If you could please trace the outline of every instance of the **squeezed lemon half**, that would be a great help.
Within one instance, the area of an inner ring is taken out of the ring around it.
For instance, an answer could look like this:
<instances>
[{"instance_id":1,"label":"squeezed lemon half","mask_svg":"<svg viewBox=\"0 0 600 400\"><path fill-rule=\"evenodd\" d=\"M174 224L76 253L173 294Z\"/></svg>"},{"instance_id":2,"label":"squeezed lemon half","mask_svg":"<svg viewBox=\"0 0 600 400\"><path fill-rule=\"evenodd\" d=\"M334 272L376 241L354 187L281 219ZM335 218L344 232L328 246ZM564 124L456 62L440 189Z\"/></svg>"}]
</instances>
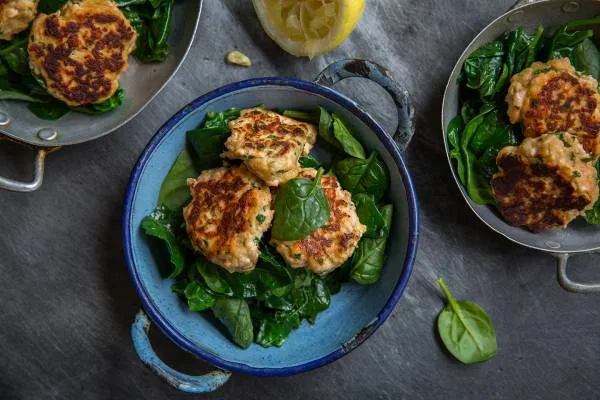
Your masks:
<instances>
[{"instance_id":1,"label":"squeezed lemon half","mask_svg":"<svg viewBox=\"0 0 600 400\"><path fill-rule=\"evenodd\" d=\"M360 19L365 6L365 0L253 0L254 7L264 30L279 46L292 55L313 57L327 53L339 45L348 37Z\"/></svg>"}]
</instances>

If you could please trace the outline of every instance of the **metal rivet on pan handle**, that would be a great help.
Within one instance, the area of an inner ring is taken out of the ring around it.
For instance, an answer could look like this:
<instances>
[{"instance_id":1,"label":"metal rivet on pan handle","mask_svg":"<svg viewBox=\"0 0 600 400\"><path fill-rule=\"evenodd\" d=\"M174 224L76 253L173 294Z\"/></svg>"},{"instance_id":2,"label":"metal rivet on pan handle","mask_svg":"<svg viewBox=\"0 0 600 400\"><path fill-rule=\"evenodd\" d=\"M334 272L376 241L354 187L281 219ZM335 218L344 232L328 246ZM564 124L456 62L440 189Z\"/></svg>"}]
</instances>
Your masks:
<instances>
[{"instance_id":1,"label":"metal rivet on pan handle","mask_svg":"<svg viewBox=\"0 0 600 400\"><path fill-rule=\"evenodd\" d=\"M7 113L0 111L0 126L4 126L10 123L10 117Z\"/></svg>"},{"instance_id":2,"label":"metal rivet on pan handle","mask_svg":"<svg viewBox=\"0 0 600 400\"><path fill-rule=\"evenodd\" d=\"M57 138L58 134L58 133L55 129L51 128L42 128L44 129L40 129L37 133L37 136L42 140L47 141L51 141Z\"/></svg>"}]
</instances>

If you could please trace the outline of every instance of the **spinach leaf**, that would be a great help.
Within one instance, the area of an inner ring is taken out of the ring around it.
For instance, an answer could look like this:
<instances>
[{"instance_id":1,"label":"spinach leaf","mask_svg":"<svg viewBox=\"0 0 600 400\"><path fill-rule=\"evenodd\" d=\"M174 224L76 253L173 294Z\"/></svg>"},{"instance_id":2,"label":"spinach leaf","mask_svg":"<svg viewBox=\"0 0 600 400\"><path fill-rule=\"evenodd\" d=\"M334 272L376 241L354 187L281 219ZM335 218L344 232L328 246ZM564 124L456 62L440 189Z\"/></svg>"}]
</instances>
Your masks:
<instances>
[{"instance_id":1,"label":"spinach leaf","mask_svg":"<svg viewBox=\"0 0 600 400\"><path fill-rule=\"evenodd\" d=\"M46 120L58 120L70 111L70 107L63 103L58 100L53 99L48 102L42 103L30 103L27 108L35 115L39 118Z\"/></svg>"},{"instance_id":2,"label":"spinach leaf","mask_svg":"<svg viewBox=\"0 0 600 400\"><path fill-rule=\"evenodd\" d=\"M195 262L195 267L202 277L205 283L210 290L221 295L232 296L233 292L228 282L223 275L228 273L222 268L201 257Z\"/></svg>"},{"instance_id":3,"label":"spinach leaf","mask_svg":"<svg viewBox=\"0 0 600 400\"><path fill-rule=\"evenodd\" d=\"M494 107L488 107L480 114L471 120L465 127L461 139L460 148L464 163L465 169L465 177L466 187L469 197L478 204L495 204L495 199L492 193L489 182L479 173L476 165L477 161L477 157L471 149L470 144L472 139L488 113L494 111Z\"/></svg>"},{"instance_id":4,"label":"spinach leaf","mask_svg":"<svg viewBox=\"0 0 600 400\"><path fill-rule=\"evenodd\" d=\"M340 144L334 135L333 130L333 119L330 113L323 107L319 107L320 112L319 123L318 135L322 138L328 143L336 148L340 148Z\"/></svg>"},{"instance_id":5,"label":"spinach leaf","mask_svg":"<svg viewBox=\"0 0 600 400\"><path fill-rule=\"evenodd\" d=\"M231 335L234 342L241 347L245 349L250 347L254 338L254 334L252 321L249 307L247 303L244 299L224 297L218 297L212 307L215 316L225 325Z\"/></svg>"},{"instance_id":6,"label":"spinach leaf","mask_svg":"<svg viewBox=\"0 0 600 400\"><path fill-rule=\"evenodd\" d=\"M256 332L255 339L256 343L264 347L271 347L273 346L280 347L284 344L292 330L297 329L300 325L301 321L297 313L257 313L253 316L256 321L257 330Z\"/></svg>"},{"instance_id":7,"label":"spinach leaf","mask_svg":"<svg viewBox=\"0 0 600 400\"><path fill-rule=\"evenodd\" d=\"M471 89L477 90L482 99L493 96L503 88L503 85L496 85L501 77L505 81L508 77L508 69L505 65L504 60L506 54L504 50L504 44L499 40L495 40L485 45L474 51L465 61L463 65L461 79L465 81L466 86Z\"/></svg>"},{"instance_id":8,"label":"spinach leaf","mask_svg":"<svg viewBox=\"0 0 600 400\"><path fill-rule=\"evenodd\" d=\"M185 267L185 259L176 237L175 229L180 223L176 216L168 209L164 205L159 205L153 212L142 220L141 226L146 235L154 237L163 241L166 246L170 256L170 261L172 265L173 269L168 277L176 277L182 273Z\"/></svg>"},{"instance_id":9,"label":"spinach leaf","mask_svg":"<svg viewBox=\"0 0 600 400\"><path fill-rule=\"evenodd\" d=\"M468 301L457 301L450 292L444 281L440 277L437 281L449 303L438 316L438 331L443 343L451 354L462 363L469 364L484 362L495 356L497 352L496 332L488 315L479 305Z\"/></svg>"},{"instance_id":10,"label":"spinach leaf","mask_svg":"<svg viewBox=\"0 0 600 400\"><path fill-rule=\"evenodd\" d=\"M68 0L40 0L38 4L38 12L42 13L49 14L56 12L66 4Z\"/></svg>"},{"instance_id":11,"label":"spinach leaf","mask_svg":"<svg viewBox=\"0 0 600 400\"><path fill-rule=\"evenodd\" d=\"M330 212L329 205L321 185L321 179L323 175L323 170L319 170L313 181L305 178L297 178L289 181L281 186L276 197L274 207L275 210L272 231L272 238L283 241L298 240L303 239L327 223L330 216Z\"/></svg>"},{"instance_id":12,"label":"spinach leaf","mask_svg":"<svg viewBox=\"0 0 600 400\"><path fill-rule=\"evenodd\" d=\"M180 210L184 205L188 203L191 198L191 194L187 185L187 179L197 177L201 170L195 165L195 161L192 155L192 150L186 146L179 155L164 179L159 192L158 202L165 205L169 209L173 211Z\"/></svg>"},{"instance_id":13,"label":"spinach leaf","mask_svg":"<svg viewBox=\"0 0 600 400\"><path fill-rule=\"evenodd\" d=\"M300 157L299 162L301 168L307 168L320 169L322 166L318 160L311 155L307 155L309 156L304 156Z\"/></svg>"},{"instance_id":14,"label":"spinach leaf","mask_svg":"<svg viewBox=\"0 0 600 400\"><path fill-rule=\"evenodd\" d=\"M387 240L391 227L393 212L393 205L385 205L381 210L385 223L385 232L383 237L377 238L373 238L363 237L360 241L353 255L350 275L353 280L362 285L369 285L378 281L380 277L385 263L386 257L385 253Z\"/></svg>"},{"instance_id":15,"label":"spinach leaf","mask_svg":"<svg viewBox=\"0 0 600 400\"><path fill-rule=\"evenodd\" d=\"M557 30L551 39L548 47L547 56L547 60L568 57L576 70L583 74L592 76L596 79L600 79L600 62L598 58L599 51L591 39L595 36L593 30L577 30L582 27L600 24L600 16L595 18L571 21Z\"/></svg>"},{"instance_id":16,"label":"spinach leaf","mask_svg":"<svg viewBox=\"0 0 600 400\"><path fill-rule=\"evenodd\" d=\"M462 115L456 115L450 122L448 128L448 141L450 146L450 150L449 155L451 160L455 160L456 162L457 174L462 185L466 187L465 166L460 149L461 133L464 127Z\"/></svg>"},{"instance_id":17,"label":"spinach leaf","mask_svg":"<svg viewBox=\"0 0 600 400\"><path fill-rule=\"evenodd\" d=\"M541 40L543 33L543 27L539 26L538 27L534 35L527 34L521 27L506 34L504 39L507 48L506 63L509 73L509 77L529 66L534 62L541 47ZM508 79L501 85L503 89Z\"/></svg>"},{"instance_id":18,"label":"spinach leaf","mask_svg":"<svg viewBox=\"0 0 600 400\"><path fill-rule=\"evenodd\" d=\"M224 130L221 128L201 128L188 131L187 134L188 140L194 149L197 155L196 164L200 171L218 167L222 165L222 161L220 155L222 153L225 142L229 136L229 130Z\"/></svg>"},{"instance_id":19,"label":"spinach leaf","mask_svg":"<svg viewBox=\"0 0 600 400\"><path fill-rule=\"evenodd\" d=\"M191 281L185 288L183 293L187 300L188 306L191 311L202 311L211 308L215 302L215 298L201 285L194 281Z\"/></svg>"},{"instance_id":20,"label":"spinach leaf","mask_svg":"<svg viewBox=\"0 0 600 400\"><path fill-rule=\"evenodd\" d=\"M293 110L284 110L282 114L284 116L298 120L306 121L312 123L318 124L320 119L320 111L313 112L309 112Z\"/></svg>"},{"instance_id":21,"label":"spinach leaf","mask_svg":"<svg viewBox=\"0 0 600 400\"><path fill-rule=\"evenodd\" d=\"M139 60L144 63L161 62L165 60L169 53L169 47L167 42L172 29L173 0L167 0L155 1L141 2L143 3L123 1L122 4L126 4L121 9L134 27L138 33L138 37L133 55Z\"/></svg>"},{"instance_id":22,"label":"spinach leaf","mask_svg":"<svg viewBox=\"0 0 600 400\"><path fill-rule=\"evenodd\" d=\"M586 221L587 222L591 224L600 224L600 199L599 199L591 210L587 211L584 217ZM597 174L599 186L600 186L600 161L599 159L596 163L596 168L598 172L598 176Z\"/></svg>"},{"instance_id":23,"label":"spinach leaf","mask_svg":"<svg viewBox=\"0 0 600 400\"><path fill-rule=\"evenodd\" d=\"M585 75L590 75L596 79L600 79L600 52L592 40L586 38L582 43L575 47L573 52L571 54L571 61L575 69Z\"/></svg>"},{"instance_id":24,"label":"spinach leaf","mask_svg":"<svg viewBox=\"0 0 600 400\"><path fill-rule=\"evenodd\" d=\"M17 90L11 88L7 89L0 88L0 100L17 100L31 102L39 102L43 103L46 101L31 96L27 94Z\"/></svg>"},{"instance_id":25,"label":"spinach leaf","mask_svg":"<svg viewBox=\"0 0 600 400\"><path fill-rule=\"evenodd\" d=\"M385 220L382 214L378 208L373 196L361 193L351 197L356 207L357 214L361 223L367 227L367 230L363 236L374 238L378 238L385 235Z\"/></svg>"},{"instance_id":26,"label":"spinach leaf","mask_svg":"<svg viewBox=\"0 0 600 400\"><path fill-rule=\"evenodd\" d=\"M350 258L340 267L324 276L323 275L323 280L328 289L330 295L338 293L341 289L342 283L349 281L350 277L350 273L352 264L352 259Z\"/></svg>"},{"instance_id":27,"label":"spinach leaf","mask_svg":"<svg viewBox=\"0 0 600 400\"><path fill-rule=\"evenodd\" d=\"M383 196L389 185L389 175L386 166L379 159L376 153L372 153L368 159L348 158L337 163L334 168L335 174L343 188L354 194L364 193L373 195L378 202Z\"/></svg>"},{"instance_id":28,"label":"spinach leaf","mask_svg":"<svg viewBox=\"0 0 600 400\"><path fill-rule=\"evenodd\" d=\"M353 157L361 159L365 159L365 152L362 146L358 140L351 134L347 127L340 118L336 115L332 113L333 123L333 132L334 136L337 140L341 146L342 150L347 154Z\"/></svg>"}]
</instances>

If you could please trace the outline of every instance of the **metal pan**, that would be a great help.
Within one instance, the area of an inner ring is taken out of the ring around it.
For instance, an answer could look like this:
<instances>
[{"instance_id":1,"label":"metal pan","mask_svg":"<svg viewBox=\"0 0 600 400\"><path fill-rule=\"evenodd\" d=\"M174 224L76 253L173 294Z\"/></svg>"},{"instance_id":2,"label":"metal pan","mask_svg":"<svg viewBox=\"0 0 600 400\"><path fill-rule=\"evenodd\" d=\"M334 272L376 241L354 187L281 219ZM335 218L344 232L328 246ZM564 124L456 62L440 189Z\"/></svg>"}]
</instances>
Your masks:
<instances>
[{"instance_id":1,"label":"metal pan","mask_svg":"<svg viewBox=\"0 0 600 400\"><path fill-rule=\"evenodd\" d=\"M553 32L561 25L573 19L589 18L600 14L600 2L588 0L584 1L544 0L534 2L528 1L525 5L516 7L495 20L479 33L462 54L452 72L445 91L442 108L442 122L446 155L456 183L470 208L487 226L515 243L551 254L557 259L558 280L565 290L582 293L600 292L600 284L580 283L572 281L567 274L567 262L570 255L586 253L600 252L600 229L579 219L570 224L567 229L550 231L539 234L533 234L523 229L514 227L506 223L492 207L478 205L469 199L466 191L460 183L450 158L447 138L447 128L450 121L458 113L459 103L459 86L457 82L463 62L473 51L503 34L520 26L533 31L541 23L547 32Z\"/></svg>"},{"instance_id":2,"label":"metal pan","mask_svg":"<svg viewBox=\"0 0 600 400\"><path fill-rule=\"evenodd\" d=\"M71 112L57 121L46 121L38 118L27 109L26 103L11 101L0 101L0 138L6 138L29 145L37 150L33 179L29 182L17 181L0 176L0 188L16 191L27 192L36 190L42 184L45 158L48 153L61 147L90 141L111 133L132 119L145 108L162 89L176 72L189 51L197 30L202 6L202 0L193 1L176 1L173 12L173 27L169 42L171 53L163 63L144 64L131 57L129 68L118 81L125 91L126 101L122 106L111 112L100 115L89 115L81 113Z\"/></svg>"}]
</instances>

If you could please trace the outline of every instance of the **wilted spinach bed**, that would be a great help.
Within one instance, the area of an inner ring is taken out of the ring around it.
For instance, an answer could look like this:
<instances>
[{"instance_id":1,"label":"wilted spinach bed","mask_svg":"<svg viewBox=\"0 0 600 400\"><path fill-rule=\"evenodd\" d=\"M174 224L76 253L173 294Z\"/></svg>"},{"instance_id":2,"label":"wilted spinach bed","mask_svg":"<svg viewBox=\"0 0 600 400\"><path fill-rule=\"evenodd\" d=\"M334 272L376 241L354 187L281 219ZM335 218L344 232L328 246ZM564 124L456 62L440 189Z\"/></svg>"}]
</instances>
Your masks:
<instances>
[{"instance_id":1,"label":"wilted spinach bed","mask_svg":"<svg viewBox=\"0 0 600 400\"><path fill-rule=\"evenodd\" d=\"M142 221L142 228L155 248L166 249L165 258L158 261L164 275L175 280L172 289L187 305L190 311L211 312L227 327L233 341L242 348L248 348L254 342L264 347L281 346L292 331L298 328L305 319L313 325L317 320L317 315L329 307L333 295L339 292L342 284L351 280L362 285L369 285L379 281L386 259L386 246L392 223L393 206L384 202L389 182L388 170L375 152L368 155L342 120L321 107L313 112L289 111L279 110L279 114L301 121L312 122L317 129L320 148L331 155L331 163L327 166L311 155L299 158L300 167L320 170L314 179L307 179L300 176L284 182L278 187L272 207L274 212L272 229L261 238L254 239L259 246L260 254L255 268L247 272L231 272L211 262L191 244L183 214L191 199L188 178L194 178L203 172L211 173L223 165L222 155L225 142L231 134L229 122L240 117L240 109L232 109L221 112L209 112L199 128L187 132L187 144L175 161L162 184L156 210ZM321 187L321 180L330 175L335 176L343 189L350 193L364 233L353 253L340 267L324 274L318 274L307 268L292 268L270 243L269 239L302 240L322 227L328 228L330 210ZM261 225L265 220L265 216L259 213L256 218ZM229 168L237 168L235 161L227 161ZM260 105L259 110L268 110Z\"/></svg>"},{"instance_id":2,"label":"wilted spinach bed","mask_svg":"<svg viewBox=\"0 0 600 400\"><path fill-rule=\"evenodd\" d=\"M530 166L523 161L522 152L515 156L516 150L506 157L510 161L517 159L522 163L523 176L506 176L510 173L499 170L500 159L499 152L507 148L518 149L526 138L539 138L547 134L554 134L563 141L565 149L571 146L562 135L575 135L585 148L586 141L595 143L584 149L590 154L581 158L597 176L600 172L597 147L600 124L598 120L597 87L592 90L584 89L572 96L556 82L541 81L543 74L553 74L570 83L574 88L579 84L576 79L600 78L600 54L591 27L600 25L600 17L590 19L571 21L549 36L545 36L544 28L540 26L532 33L520 28L509 32L474 51L464 62L459 80L460 90L460 112L448 125L447 138L456 174L471 200L478 204L496 206L508 222L535 232L554 227L565 226L573 215L548 222L560 212L579 212L589 224L600 224L600 203L593 200L584 208L575 209L558 201L549 200L550 194L545 198L541 194L533 195L529 189L536 187L531 176L525 176L526 173L541 175L545 160L540 156L532 156ZM572 74L555 68L547 63L562 59L574 69ZM544 214L544 220L532 223L533 213ZM581 177L581 171L574 169L572 182ZM579 93L586 93L590 100L581 106L583 96ZM552 91L550 98L542 98L542 93ZM505 179L495 187L494 180L499 177ZM544 186L538 182L537 191L545 191ZM555 178L546 174L546 183ZM520 111L521 120L515 122ZM528 200L539 205L526 204ZM571 151L572 162L576 155ZM580 135L579 130L589 130ZM539 204L540 199L548 203ZM554 207L554 211L543 208Z\"/></svg>"},{"instance_id":3,"label":"wilted spinach bed","mask_svg":"<svg viewBox=\"0 0 600 400\"><path fill-rule=\"evenodd\" d=\"M102 103L71 107L49 93L42 78L35 75L30 68L28 51L27 47L30 35L30 28L11 40L7 41L0 40L0 100L24 101L28 103L29 110L39 118L47 120L55 120L60 118L70 111L80 112L90 114L101 114L115 109L121 106L127 97L122 88L118 88L114 95ZM163 62L169 54L169 46L167 41L171 32L173 5L175 0L115 0L115 2L137 32L138 36L135 49L132 54L140 61L144 63ZM38 4L38 13L53 14L67 4L67 0L40 0Z\"/></svg>"}]
</instances>

